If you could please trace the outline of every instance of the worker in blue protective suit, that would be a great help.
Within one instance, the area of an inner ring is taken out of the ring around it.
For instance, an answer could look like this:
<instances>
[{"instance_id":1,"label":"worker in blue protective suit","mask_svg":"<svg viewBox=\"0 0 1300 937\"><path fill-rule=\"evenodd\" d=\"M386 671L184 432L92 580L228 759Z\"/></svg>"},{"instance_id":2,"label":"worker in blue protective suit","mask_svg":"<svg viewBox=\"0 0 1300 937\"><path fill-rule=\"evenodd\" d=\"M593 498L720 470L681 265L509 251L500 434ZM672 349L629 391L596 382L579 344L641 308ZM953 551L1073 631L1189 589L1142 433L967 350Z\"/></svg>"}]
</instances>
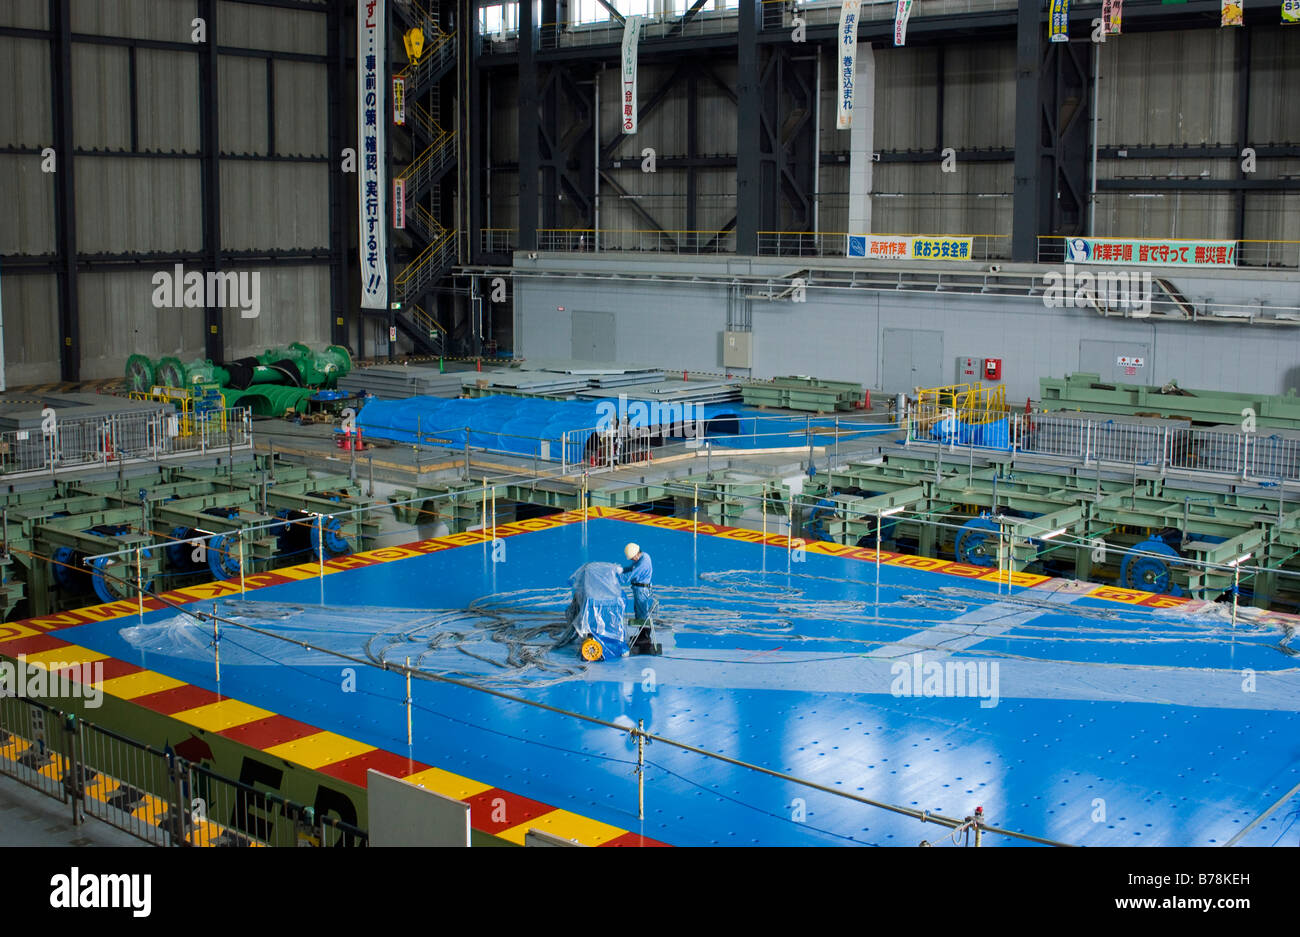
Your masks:
<instances>
[{"instance_id":1,"label":"worker in blue protective suit","mask_svg":"<svg viewBox=\"0 0 1300 937\"><path fill-rule=\"evenodd\" d=\"M631 586L634 600L634 618L644 621L649 619L653 603L652 586L653 566L650 556L642 551L636 543L628 543L624 551L627 562L623 567L624 576Z\"/></svg>"}]
</instances>

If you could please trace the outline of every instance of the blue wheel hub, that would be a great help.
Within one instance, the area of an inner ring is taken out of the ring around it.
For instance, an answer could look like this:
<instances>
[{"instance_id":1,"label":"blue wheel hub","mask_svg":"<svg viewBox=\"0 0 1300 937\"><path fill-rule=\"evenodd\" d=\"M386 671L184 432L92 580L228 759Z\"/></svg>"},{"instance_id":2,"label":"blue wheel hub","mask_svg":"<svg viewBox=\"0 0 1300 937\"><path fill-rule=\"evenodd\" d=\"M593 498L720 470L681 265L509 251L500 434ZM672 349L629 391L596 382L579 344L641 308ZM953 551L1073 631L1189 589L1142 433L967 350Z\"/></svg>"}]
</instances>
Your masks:
<instances>
[{"instance_id":1,"label":"blue wheel hub","mask_svg":"<svg viewBox=\"0 0 1300 937\"><path fill-rule=\"evenodd\" d=\"M342 533L342 523L340 519L335 517L326 517L311 525L311 546L313 551L317 553L323 552L326 556L333 557L348 554L351 550L350 545Z\"/></svg>"},{"instance_id":2,"label":"blue wheel hub","mask_svg":"<svg viewBox=\"0 0 1300 937\"><path fill-rule=\"evenodd\" d=\"M215 535L208 542L207 558L209 568L214 577L220 580L237 578L241 572L240 551L237 535L233 533Z\"/></svg>"},{"instance_id":3,"label":"blue wheel hub","mask_svg":"<svg viewBox=\"0 0 1300 937\"><path fill-rule=\"evenodd\" d=\"M1134 552L1126 555L1121 564L1119 584L1125 588L1161 594L1181 595L1182 591L1174 582L1173 568L1180 555L1161 539L1152 538L1139 543L1133 548Z\"/></svg>"},{"instance_id":4,"label":"blue wheel hub","mask_svg":"<svg viewBox=\"0 0 1300 937\"><path fill-rule=\"evenodd\" d=\"M997 524L989 518L982 516L967 521L957 535L954 548L954 554L957 561L966 564L989 567L996 566L1000 531Z\"/></svg>"},{"instance_id":5,"label":"blue wheel hub","mask_svg":"<svg viewBox=\"0 0 1300 937\"><path fill-rule=\"evenodd\" d=\"M55 583L62 589L74 588L77 571L76 567L76 554L72 547L63 546L56 549L52 555L51 569Z\"/></svg>"}]
</instances>

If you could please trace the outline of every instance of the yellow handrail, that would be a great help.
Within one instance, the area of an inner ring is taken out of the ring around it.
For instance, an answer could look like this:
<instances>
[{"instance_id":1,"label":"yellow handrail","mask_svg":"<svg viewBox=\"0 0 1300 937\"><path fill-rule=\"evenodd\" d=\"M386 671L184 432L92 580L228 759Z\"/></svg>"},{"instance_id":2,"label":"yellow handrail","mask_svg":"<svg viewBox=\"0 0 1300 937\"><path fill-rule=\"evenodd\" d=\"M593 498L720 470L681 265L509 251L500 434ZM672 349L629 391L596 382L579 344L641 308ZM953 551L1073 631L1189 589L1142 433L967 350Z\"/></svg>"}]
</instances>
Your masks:
<instances>
[{"instance_id":1,"label":"yellow handrail","mask_svg":"<svg viewBox=\"0 0 1300 937\"><path fill-rule=\"evenodd\" d=\"M428 260L457 233L453 230L448 230L443 236L426 247L396 278L395 283L400 286L408 282L413 274L419 270Z\"/></svg>"},{"instance_id":2,"label":"yellow handrail","mask_svg":"<svg viewBox=\"0 0 1300 937\"><path fill-rule=\"evenodd\" d=\"M398 173L395 178L407 181L437 152L451 141L457 131L443 131L415 161Z\"/></svg>"}]
</instances>

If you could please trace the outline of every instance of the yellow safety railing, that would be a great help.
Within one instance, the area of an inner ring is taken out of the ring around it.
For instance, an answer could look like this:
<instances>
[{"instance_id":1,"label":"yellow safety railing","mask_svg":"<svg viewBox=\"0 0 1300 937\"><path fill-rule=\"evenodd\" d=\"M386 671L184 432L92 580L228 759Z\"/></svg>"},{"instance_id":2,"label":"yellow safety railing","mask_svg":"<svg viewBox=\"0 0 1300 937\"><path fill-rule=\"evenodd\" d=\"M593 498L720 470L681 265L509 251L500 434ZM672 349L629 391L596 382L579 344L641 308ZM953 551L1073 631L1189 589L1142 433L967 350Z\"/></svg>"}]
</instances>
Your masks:
<instances>
[{"instance_id":1,"label":"yellow safety railing","mask_svg":"<svg viewBox=\"0 0 1300 937\"><path fill-rule=\"evenodd\" d=\"M421 170L450 143L456 135L456 131L447 131L443 130L421 154L415 161L396 174L396 178L408 181L416 177Z\"/></svg>"},{"instance_id":2,"label":"yellow safety railing","mask_svg":"<svg viewBox=\"0 0 1300 937\"><path fill-rule=\"evenodd\" d=\"M975 383L948 385L930 388L918 388L915 416L925 426L951 415L969 425L980 425L994 422L1008 416L1005 386L991 386Z\"/></svg>"},{"instance_id":3,"label":"yellow safety railing","mask_svg":"<svg viewBox=\"0 0 1300 937\"><path fill-rule=\"evenodd\" d=\"M408 312L417 325L428 332L431 338L436 333L442 333L445 337L446 331L434 318L424 311L422 307L417 304L407 308Z\"/></svg>"},{"instance_id":4,"label":"yellow safety railing","mask_svg":"<svg viewBox=\"0 0 1300 937\"><path fill-rule=\"evenodd\" d=\"M425 265L439 257L444 249L457 233L453 230L446 230L441 237L428 245L396 278L395 283L399 288L405 288L423 269Z\"/></svg>"},{"instance_id":5,"label":"yellow safety railing","mask_svg":"<svg viewBox=\"0 0 1300 937\"><path fill-rule=\"evenodd\" d=\"M128 399L146 401L169 403L178 408L178 434L183 437L195 436L197 423L192 393L187 389L154 385L150 391L132 391L128 393ZM226 410L223 406L220 410L204 411L205 418L213 422L218 422L220 431L224 432L226 428Z\"/></svg>"}]
</instances>

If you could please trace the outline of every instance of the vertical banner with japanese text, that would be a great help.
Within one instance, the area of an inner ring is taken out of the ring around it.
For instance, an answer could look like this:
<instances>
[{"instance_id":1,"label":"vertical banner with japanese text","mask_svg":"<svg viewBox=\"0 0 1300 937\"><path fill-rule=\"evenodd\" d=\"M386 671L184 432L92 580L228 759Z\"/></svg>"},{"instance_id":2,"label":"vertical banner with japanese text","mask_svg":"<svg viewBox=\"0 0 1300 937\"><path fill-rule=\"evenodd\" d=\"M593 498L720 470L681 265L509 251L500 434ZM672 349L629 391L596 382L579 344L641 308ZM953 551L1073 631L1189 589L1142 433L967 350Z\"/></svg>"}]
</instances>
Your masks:
<instances>
[{"instance_id":1,"label":"vertical banner with japanese text","mask_svg":"<svg viewBox=\"0 0 1300 937\"><path fill-rule=\"evenodd\" d=\"M359 244L361 307L372 309L388 309L387 245L384 195L387 189L384 178L386 141L386 123L379 120L385 71L385 10L383 0L357 0L358 49L357 53L359 164L358 187L360 228Z\"/></svg>"},{"instance_id":2,"label":"vertical banner with japanese text","mask_svg":"<svg viewBox=\"0 0 1300 937\"><path fill-rule=\"evenodd\" d=\"M1051 0L1050 4L1049 29L1049 37L1051 42L1068 42L1068 14L1069 0Z\"/></svg>"},{"instance_id":3,"label":"vertical banner with japanese text","mask_svg":"<svg viewBox=\"0 0 1300 937\"><path fill-rule=\"evenodd\" d=\"M895 47L901 47L905 45L906 32L908 20L912 9L913 0L897 0L893 43Z\"/></svg>"},{"instance_id":4,"label":"vertical banner with japanese text","mask_svg":"<svg viewBox=\"0 0 1300 937\"><path fill-rule=\"evenodd\" d=\"M393 106L393 123L397 126L404 126L406 113L404 88L405 82L403 78L394 76L392 84Z\"/></svg>"},{"instance_id":5,"label":"vertical banner with japanese text","mask_svg":"<svg viewBox=\"0 0 1300 937\"><path fill-rule=\"evenodd\" d=\"M405 229L405 180L397 177L393 182L393 228L398 229Z\"/></svg>"},{"instance_id":6,"label":"vertical banner with japanese text","mask_svg":"<svg viewBox=\"0 0 1300 937\"><path fill-rule=\"evenodd\" d=\"M642 18L639 14L626 17L622 46L622 130L624 134L635 134L637 130L638 107L637 94L637 68L638 46Z\"/></svg>"},{"instance_id":7,"label":"vertical banner with japanese text","mask_svg":"<svg viewBox=\"0 0 1300 937\"><path fill-rule=\"evenodd\" d=\"M850 129L852 124L858 24L860 5L860 0L842 0L838 32L838 52L836 68L838 77L837 112L836 126L838 130Z\"/></svg>"},{"instance_id":8,"label":"vertical banner with japanese text","mask_svg":"<svg viewBox=\"0 0 1300 937\"><path fill-rule=\"evenodd\" d=\"M1121 35L1122 19L1122 0L1103 0L1103 35Z\"/></svg>"}]
</instances>

